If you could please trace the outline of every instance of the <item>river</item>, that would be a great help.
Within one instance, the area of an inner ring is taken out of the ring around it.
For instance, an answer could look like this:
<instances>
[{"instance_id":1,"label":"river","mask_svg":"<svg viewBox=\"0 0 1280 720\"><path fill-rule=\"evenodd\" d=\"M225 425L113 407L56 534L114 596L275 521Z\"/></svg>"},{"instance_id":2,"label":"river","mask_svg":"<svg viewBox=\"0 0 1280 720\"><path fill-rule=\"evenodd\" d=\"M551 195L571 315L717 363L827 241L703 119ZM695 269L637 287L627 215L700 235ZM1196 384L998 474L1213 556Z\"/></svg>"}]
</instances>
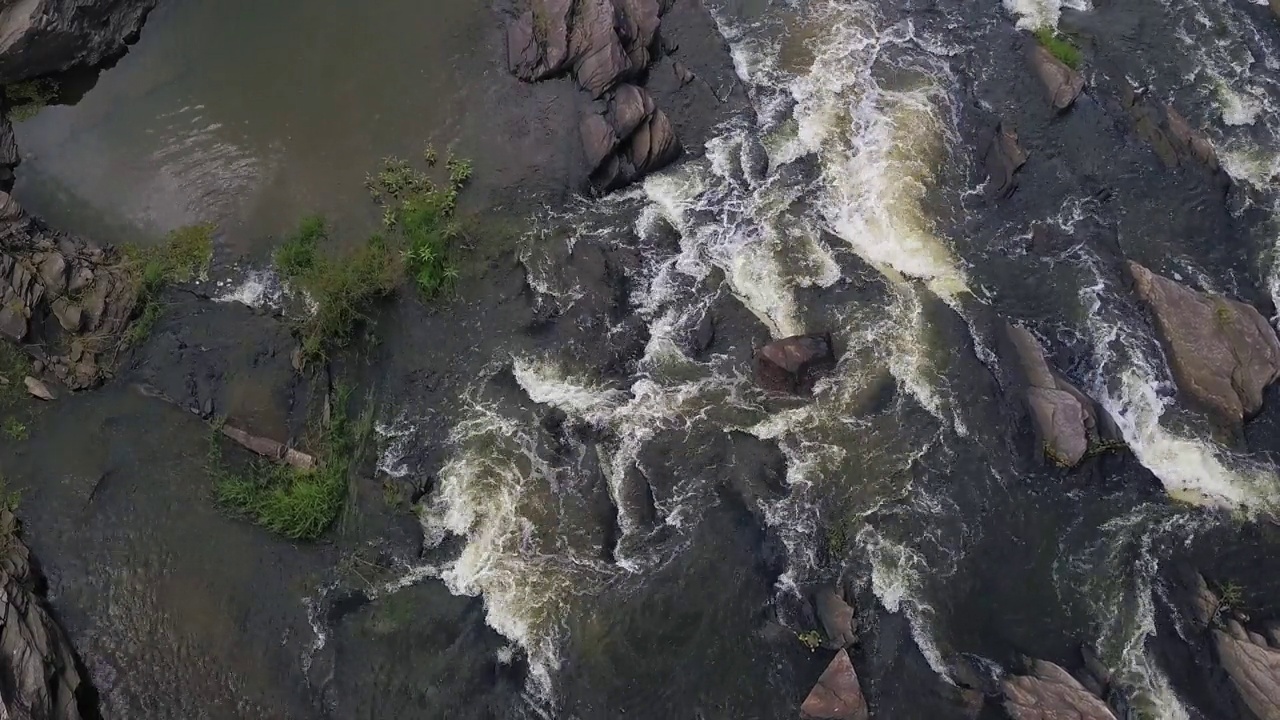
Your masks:
<instances>
[{"instance_id":1,"label":"river","mask_svg":"<svg viewBox=\"0 0 1280 720\"><path fill-rule=\"evenodd\" d=\"M1271 309L1280 296L1276 256L1280 202L1280 26L1264 5L1197 0L1060 5L1052 0L810 0L806 2L706 2L723 68L692 66L701 76L732 72L739 101L704 113L705 135L678 164L604 200L576 196L573 112L547 109L573 95L565 87L521 86L504 73L502 13L484 4L395 2L375 12L346 0L273 4L173 0L155 13L138 45L73 105L48 108L16 128L24 159L16 196L55 226L116 242L201 220L219 223L218 280L229 290L263 267L272 240L318 209L357 233L377 222L362 181L384 155L417 156L428 141L476 161L465 210L517 217L520 229L464 282L449 314L395 309L376 370L382 392L380 476L427 489L411 517L380 541L399 546L397 572L354 603L331 578L341 547L291 548L208 509L199 424L150 433L162 413L120 388L46 415L15 479L30 491L35 545L54 577L55 598L113 717L789 717L824 664L795 637L816 623L806 599L817 585L840 581L856 588L862 637L856 663L878 718L959 717L947 691L960 663L998 676L1025 654L1066 663L1082 642L1097 647L1145 718L1207 718L1161 662L1160 643L1177 624L1162 596L1169 569L1186 560L1243 582L1280 558L1275 531L1245 522L1278 502L1276 394L1242 435L1230 436L1178 401L1166 358L1123 273L1124 258ZM1005 319L1042 337L1056 366L1111 414L1130 449L1067 473L1041 462L1000 382L997 332ZM1212 138L1234 183L1229 189L1186 168L1167 169L1129 127L1118 97L1125 81L1148 87ZM753 345L804 332L832 332L841 361L809 399L779 399L758 391L748 371ZM1021 56L1027 26L1048 22L1071 32L1084 49L1089 90L1066 115L1054 114ZM1014 126L1030 157L1011 199L991 200L973 156L976 135L998 118ZM104 469L128 476L86 527L61 512L83 479L40 490L41 477L94 477ZM104 457L72 462L57 449L83 441L86 416ZM1271 582L1252 582L1254 608L1272 608Z\"/></svg>"}]
</instances>

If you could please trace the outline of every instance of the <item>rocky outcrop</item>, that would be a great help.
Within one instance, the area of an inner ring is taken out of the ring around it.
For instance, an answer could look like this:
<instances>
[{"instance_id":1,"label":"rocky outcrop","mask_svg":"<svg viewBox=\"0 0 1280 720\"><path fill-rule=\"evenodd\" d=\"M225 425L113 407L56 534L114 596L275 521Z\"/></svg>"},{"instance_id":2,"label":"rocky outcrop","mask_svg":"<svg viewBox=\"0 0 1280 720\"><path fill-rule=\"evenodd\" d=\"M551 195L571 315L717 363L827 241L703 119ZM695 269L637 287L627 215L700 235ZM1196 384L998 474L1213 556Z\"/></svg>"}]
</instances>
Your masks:
<instances>
[{"instance_id":1,"label":"rocky outcrop","mask_svg":"<svg viewBox=\"0 0 1280 720\"><path fill-rule=\"evenodd\" d=\"M1280 720L1280 650L1270 645L1261 635L1246 632L1236 620L1228 621L1226 629L1214 629L1212 633L1214 646L1223 670L1227 673L1232 687L1238 694L1242 702L1261 720Z\"/></svg>"},{"instance_id":2,"label":"rocky outcrop","mask_svg":"<svg viewBox=\"0 0 1280 720\"><path fill-rule=\"evenodd\" d=\"M1261 410L1264 389L1280 376L1280 343L1275 332L1256 308L1236 300L1195 291L1175 281L1156 274L1132 261L1128 266L1138 294L1150 310L1180 390L1225 421L1238 424Z\"/></svg>"},{"instance_id":3,"label":"rocky outcrop","mask_svg":"<svg viewBox=\"0 0 1280 720\"><path fill-rule=\"evenodd\" d=\"M1057 464L1069 467L1077 465L1086 455L1090 449L1105 441L1114 439L1116 434L1102 409L1091 399L1050 367L1039 341L1026 329L1012 325L1006 325L1006 334L1009 341L1010 352L1026 383L1025 400L1040 445L1048 457Z\"/></svg>"},{"instance_id":4,"label":"rocky outcrop","mask_svg":"<svg viewBox=\"0 0 1280 720\"><path fill-rule=\"evenodd\" d=\"M515 76L532 83L568 74L594 99L603 101L604 107L585 113L579 125L593 186L599 193L616 189L672 162L682 149L669 118L656 107L650 95L637 85L660 49L659 30L662 15L669 7L667 0L531 0L530 9L508 25L507 43L508 67Z\"/></svg>"},{"instance_id":5,"label":"rocky outcrop","mask_svg":"<svg viewBox=\"0 0 1280 720\"><path fill-rule=\"evenodd\" d=\"M136 281L112 250L97 247L84 240L49 229L23 211L7 193L0 191L0 312L0 336L25 345L45 372L73 390L95 387L109 374L137 297Z\"/></svg>"},{"instance_id":6,"label":"rocky outcrop","mask_svg":"<svg viewBox=\"0 0 1280 720\"><path fill-rule=\"evenodd\" d=\"M835 359L829 334L812 334L791 337L771 342L757 350L754 357L754 365L757 384L769 391L802 394L809 392L823 370L828 369L834 365Z\"/></svg>"},{"instance_id":7,"label":"rocky outcrop","mask_svg":"<svg viewBox=\"0 0 1280 720\"><path fill-rule=\"evenodd\" d=\"M36 720L77 720L94 716L91 689L81 674L78 662L65 634L51 616L42 596L44 583L34 566L29 549L19 536L17 520L10 510L0 509L0 646L0 717Z\"/></svg>"},{"instance_id":8,"label":"rocky outcrop","mask_svg":"<svg viewBox=\"0 0 1280 720\"><path fill-rule=\"evenodd\" d=\"M988 194L992 197L1003 199L1011 196L1017 186L1015 174L1027 162L1027 155L1019 145L1016 134L1002 122L992 127L982 141L980 150L983 166L988 178Z\"/></svg>"},{"instance_id":9,"label":"rocky outcrop","mask_svg":"<svg viewBox=\"0 0 1280 720\"><path fill-rule=\"evenodd\" d=\"M854 610L845 600L836 588L828 586L820 589L816 594L814 600L816 612L826 634L827 646L833 649L844 649L854 644L857 640L856 630L857 626Z\"/></svg>"},{"instance_id":10,"label":"rocky outcrop","mask_svg":"<svg viewBox=\"0 0 1280 720\"><path fill-rule=\"evenodd\" d=\"M1092 693L1063 668L1053 663L1041 660L1032 660L1028 674L1006 678L1001 684L1005 697L1004 706L1007 713L1015 720L1116 720L1116 716L1103 700Z\"/></svg>"},{"instance_id":11,"label":"rocky outcrop","mask_svg":"<svg viewBox=\"0 0 1280 720\"><path fill-rule=\"evenodd\" d=\"M801 705L801 715L807 720L869 720L869 711L854 668L846 650L841 649L837 653Z\"/></svg>"},{"instance_id":12,"label":"rocky outcrop","mask_svg":"<svg viewBox=\"0 0 1280 720\"><path fill-rule=\"evenodd\" d=\"M1212 144L1204 135L1193 129L1188 121L1169 104L1152 99L1145 90L1134 88L1126 83L1123 88L1122 102L1133 120L1137 134L1149 144L1166 167L1199 166L1226 179L1225 173L1221 173L1220 161Z\"/></svg>"},{"instance_id":13,"label":"rocky outcrop","mask_svg":"<svg viewBox=\"0 0 1280 720\"><path fill-rule=\"evenodd\" d=\"M122 53L137 35L148 13L156 5L156 0L0 0L0 86L79 68L94 67Z\"/></svg>"},{"instance_id":14,"label":"rocky outcrop","mask_svg":"<svg viewBox=\"0 0 1280 720\"><path fill-rule=\"evenodd\" d=\"M586 115L581 124L582 142L591 172L591 184L602 193L627 185L647 174L668 164L680 154L681 147L670 120L655 104L647 91L635 85L623 84L613 91L604 112Z\"/></svg>"},{"instance_id":15,"label":"rocky outcrop","mask_svg":"<svg viewBox=\"0 0 1280 720\"><path fill-rule=\"evenodd\" d=\"M1085 83L1082 75L1055 57L1038 43L1032 41L1028 53L1028 59L1034 71L1044 87L1055 110L1062 113L1070 108L1083 91Z\"/></svg>"}]
</instances>

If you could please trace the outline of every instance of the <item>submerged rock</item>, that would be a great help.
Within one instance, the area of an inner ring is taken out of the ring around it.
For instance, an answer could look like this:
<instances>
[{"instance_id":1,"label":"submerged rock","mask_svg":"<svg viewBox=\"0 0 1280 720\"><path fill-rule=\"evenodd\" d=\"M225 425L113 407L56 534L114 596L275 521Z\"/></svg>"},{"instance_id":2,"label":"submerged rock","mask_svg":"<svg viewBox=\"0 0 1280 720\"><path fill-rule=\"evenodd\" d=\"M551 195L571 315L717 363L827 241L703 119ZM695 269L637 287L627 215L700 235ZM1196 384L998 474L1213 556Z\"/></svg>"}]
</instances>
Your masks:
<instances>
[{"instance_id":1,"label":"submerged rock","mask_svg":"<svg viewBox=\"0 0 1280 720\"><path fill-rule=\"evenodd\" d=\"M1014 356L1027 384L1026 401L1038 439L1049 458L1059 465L1070 467L1077 465L1092 447L1109 438L1111 434L1103 412L1094 401L1061 376L1052 370L1037 339L1026 329L1012 325L1006 325L1006 332Z\"/></svg>"},{"instance_id":2,"label":"submerged rock","mask_svg":"<svg viewBox=\"0 0 1280 720\"><path fill-rule=\"evenodd\" d=\"M755 373L758 384L766 390L802 394L811 390L821 371L834 365L835 359L829 334L811 334L791 337L771 342L756 351L754 359Z\"/></svg>"},{"instance_id":3,"label":"submerged rock","mask_svg":"<svg viewBox=\"0 0 1280 720\"><path fill-rule=\"evenodd\" d=\"M818 616L827 636L829 646L835 649L842 649L854 644L857 640L856 629L857 625L854 610L835 588L827 586L819 590L815 597L815 605Z\"/></svg>"},{"instance_id":4,"label":"submerged rock","mask_svg":"<svg viewBox=\"0 0 1280 720\"><path fill-rule=\"evenodd\" d=\"M1001 122L989 131L989 136L984 139L981 151L983 165L988 177L990 195L997 198L1007 198L1013 193L1017 186L1015 174L1027 162L1027 155L1019 145L1017 135Z\"/></svg>"},{"instance_id":5,"label":"submerged rock","mask_svg":"<svg viewBox=\"0 0 1280 720\"><path fill-rule=\"evenodd\" d=\"M861 690L857 675L846 650L841 649L837 653L801 705L802 717L808 720L866 720L870 717L867 705Z\"/></svg>"},{"instance_id":6,"label":"submerged rock","mask_svg":"<svg viewBox=\"0 0 1280 720\"><path fill-rule=\"evenodd\" d=\"M1125 83L1123 89L1122 103L1133 120L1137 134L1149 144L1166 167L1172 168L1189 165L1198 165L1215 174L1220 174L1221 166L1215 148L1205 136L1192 128L1189 122L1169 104L1154 100L1144 91L1133 87Z\"/></svg>"},{"instance_id":7,"label":"submerged rock","mask_svg":"<svg viewBox=\"0 0 1280 720\"><path fill-rule=\"evenodd\" d=\"M1129 268L1139 295L1150 309L1180 390L1227 422L1238 424L1261 410L1264 389L1280 376L1280 339L1257 308L1235 300L1195 291L1175 281L1156 274L1136 263L1130 261Z\"/></svg>"},{"instance_id":8,"label":"submerged rock","mask_svg":"<svg viewBox=\"0 0 1280 720\"><path fill-rule=\"evenodd\" d=\"M1068 110L1082 92L1085 84L1083 76L1054 56L1038 43L1032 41L1028 56L1029 62L1050 98L1052 106L1059 112Z\"/></svg>"},{"instance_id":9,"label":"submerged rock","mask_svg":"<svg viewBox=\"0 0 1280 720\"><path fill-rule=\"evenodd\" d=\"M133 41L156 0L22 0L2 3L4 9L0 13L0 86L79 68L96 66L122 53L128 43Z\"/></svg>"},{"instance_id":10,"label":"submerged rock","mask_svg":"<svg viewBox=\"0 0 1280 720\"><path fill-rule=\"evenodd\" d=\"M1014 720L1116 720L1116 716L1102 699L1091 693L1068 672L1056 664L1041 660L1032 660L1029 674L1007 678L1001 683L1005 697L1004 708Z\"/></svg>"},{"instance_id":11,"label":"submerged rock","mask_svg":"<svg viewBox=\"0 0 1280 720\"><path fill-rule=\"evenodd\" d=\"M81 674L74 651L65 634L52 617L42 596L43 581L33 565L29 549L19 536L18 519L7 509L0 508L0 603L2 609L0 620L0 716L8 718L28 718L32 720L76 720L97 715L92 711L91 688Z\"/></svg>"}]
</instances>

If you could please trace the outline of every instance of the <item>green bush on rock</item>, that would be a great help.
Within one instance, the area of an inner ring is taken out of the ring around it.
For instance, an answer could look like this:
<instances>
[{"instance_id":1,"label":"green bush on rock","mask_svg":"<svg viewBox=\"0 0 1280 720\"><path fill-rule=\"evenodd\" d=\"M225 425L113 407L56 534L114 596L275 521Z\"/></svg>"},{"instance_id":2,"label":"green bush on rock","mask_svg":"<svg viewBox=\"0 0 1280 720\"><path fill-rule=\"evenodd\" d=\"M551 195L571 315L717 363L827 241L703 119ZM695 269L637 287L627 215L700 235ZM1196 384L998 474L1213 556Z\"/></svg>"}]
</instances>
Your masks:
<instances>
[{"instance_id":1,"label":"green bush on rock","mask_svg":"<svg viewBox=\"0 0 1280 720\"><path fill-rule=\"evenodd\" d=\"M1073 44L1071 40L1057 32L1056 29L1046 26L1042 26L1034 31L1034 35L1038 43L1046 49L1049 53L1072 69L1079 69L1082 63L1082 57L1079 49Z\"/></svg>"},{"instance_id":2,"label":"green bush on rock","mask_svg":"<svg viewBox=\"0 0 1280 720\"><path fill-rule=\"evenodd\" d=\"M125 332L122 342L125 347L137 346L149 336L164 310L160 293L170 284L188 282L206 275L212 259L212 240L216 227L210 223L179 228L169 233L162 244L148 247L128 246L124 248L124 262L135 285L136 302L133 320Z\"/></svg>"}]
</instances>

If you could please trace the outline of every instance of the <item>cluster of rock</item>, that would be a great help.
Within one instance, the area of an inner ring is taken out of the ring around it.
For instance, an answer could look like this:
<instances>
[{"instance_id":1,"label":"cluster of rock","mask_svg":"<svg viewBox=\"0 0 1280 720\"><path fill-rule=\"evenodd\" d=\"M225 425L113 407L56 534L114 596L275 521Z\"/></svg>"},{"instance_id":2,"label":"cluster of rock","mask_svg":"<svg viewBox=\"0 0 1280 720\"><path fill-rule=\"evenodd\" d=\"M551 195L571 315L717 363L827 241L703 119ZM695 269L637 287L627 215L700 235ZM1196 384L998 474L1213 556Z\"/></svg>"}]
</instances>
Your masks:
<instances>
[{"instance_id":1,"label":"cluster of rock","mask_svg":"<svg viewBox=\"0 0 1280 720\"><path fill-rule=\"evenodd\" d=\"M1190 572L1190 578L1182 578L1189 591L1190 618L1207 633L1203 637L1211 652L1209 659L1215 673L1225 674L1240 717L1252 717L1258 720L1274 720L1280 717L1280 622L1273 621L1256 624L1253 629L1246 628L1244 618L1214 593L1200 574ZM1187 642L1196 642L1199 638L1191 637Z\"/></svg>"},{"instance_id":2,"label":"cluster of rock","mask_svg":"<svg viewBox=\"0 0 1280 720\"><path fill-rule=\"evenodd\" d=\"M616 189L672 162L682 150L671 121L641 85L661 46L659 32L662 16L669 8L670 0L531 0L529 9L508 26L508 65L513 74L530 83L569 74L597 103L581 118L580 129L592 184L599 193ZM687 81L693 77L685 71Z\"/></svg>"},{"instance_id":3,"label":"cluster of rock","mask_svg":"<svg viewBox=\"0 0 1280 720\"><path fill-rule=\"evenodd\" d=\"M857 641L855 612L839 591L831 587L823 587L815 596L815 608L825 633L824 647L835 649L836 653L801 705L801 715L808 720L868 720L870 713L848 650Z\"/></svg>"},{"instance_id":4,"label":"cluster of rock","mask_svg":"<svg viewBox=\"0 0 1280 720\"><path fill-rule=\"evenodd\" d=\"M76 720L94 716L91 687L82 675L76 656L65 634L52 617L42 595L44 583L34 566L29 549L19 536L17 519L9 509L0 508L0 717L39 720Z\"/></svg>"}]
</instances>

